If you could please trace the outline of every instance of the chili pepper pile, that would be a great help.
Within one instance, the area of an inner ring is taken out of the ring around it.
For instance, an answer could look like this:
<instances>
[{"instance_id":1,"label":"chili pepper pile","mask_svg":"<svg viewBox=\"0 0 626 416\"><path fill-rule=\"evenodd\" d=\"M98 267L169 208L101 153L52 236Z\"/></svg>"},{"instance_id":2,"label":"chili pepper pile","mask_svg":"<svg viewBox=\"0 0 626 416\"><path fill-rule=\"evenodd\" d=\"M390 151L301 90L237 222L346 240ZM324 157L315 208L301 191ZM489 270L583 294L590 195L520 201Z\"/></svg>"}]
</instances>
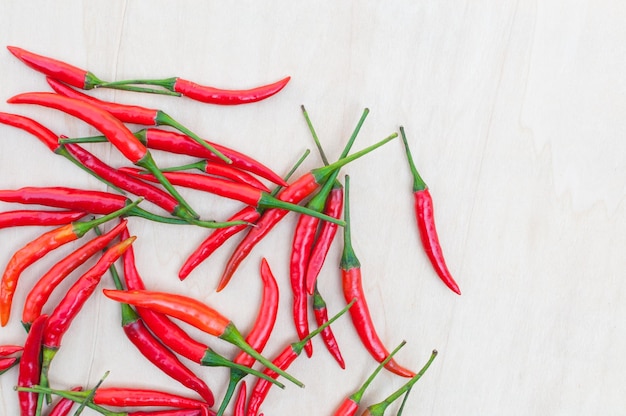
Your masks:
<instances>
[{"instance_id":1,"label":"chili pepper pile","mask_svg":"<svg viewBox=\"0 0 626 416\"><path fill-rule=\"evenodd\" d=\"M291 78L248 90L227 90L205 86L180 78L103 81L92 72L9 45L8 50L21 61L45 76L54 92L26 92L7 99L9 103L45 106L76 118L98 130L102 136L68 138L23 115L0 112L0 123L27 131L54 152L105 184L111 191L72 188L64 184L45 187L34 185L17 189L0 189L0 201L21 205L18 209L0 213L0 227L42 227L42 234L22 247L14 247L0 280L0 325L6 326L20 307L25 333L21 345L0 345L0 375L15 377L21 415L57 415L80 414L85 407L104 415L223 415L258 415L272 384L284 389L286 381L302 387L302 382L286 369L304 351L310 358L313 354L311 338L319 333L328 351L341 368L347 368L331 324L347 312L366 351L380 364L362 386L336 406L335 415L355 415L366 389L383 368L409 380L398 390L379 403L364 409L363 415L382 415L390 404L404 395L400 414L411 389L435 359L436 350L421 370L405 368L392 357L404 344L389 352L370 315L363 279L369 278L352 246L352 232L349 175L341 184L340 168L397 138L396 132L373 145L351 154L351 149L370 110L365 109L337 162L329 163L304 107L302 111L324 164L292 181L291 177L308 153L283 177L254 158L219 143L208 142L161 110L105 101L77 90L111 88L134 92L182 96L209 104L232 105L253 103L271 97L283 89ZM261 354L273 331L279 304L279 285L267 258L262 259L259 273L264 287L256 319L246 337L215 307L189 296L151 290L136 267L133 242L142 236L132 235L132 217L176 226L189 225L205 228L208 236L197 248L189 247L190 254L180 266L178 279L182 280L233 236L243 234L225 266L215 290L222 291L254 248L291 210L299 216L292 235L284 239L291 243L288 283L291 293L294 328L298 337L272 360ZM120 304L121 331L148 362L191 391L187 397L156 389L107 385L104 376L95 387L77 386L67 390L51 384L52 362L75 318L94 295ZM400 128L413 185L417 227L424 250L437 275L454 293L461 293L446 264L435 227L432 198L413 161L404 129ZM327 306L316 282L336 235L342 236L343 249L339 265L345 303L343 310L329 319ZM179 192L180 188L193 188L212 198L230 198L244 206L226 220L204 219ZM182 358L201 366L230 368L230 378L223 397L215 397L212 389ZM224 357L184 329L181 323L235 345L241 351L234 357ZM108 142L131 164L113 167L88 151L82 143ZM54 265L40 275L30 288L18 283L42 257L55 258ZM158 165L151 151L174 153L194 159L185 165L164 168ZM65 282L69 287L58 302L51 304L52 294ZM12 301L17 289L28 293L22 305ZM77 244L69 255L59 255L58 247ZM314 312L316 329L310 331L309 312ZM147 126L134 132L128 125ZM236 401L229 404L239 385Z\"/></svg>"}]
</instances>

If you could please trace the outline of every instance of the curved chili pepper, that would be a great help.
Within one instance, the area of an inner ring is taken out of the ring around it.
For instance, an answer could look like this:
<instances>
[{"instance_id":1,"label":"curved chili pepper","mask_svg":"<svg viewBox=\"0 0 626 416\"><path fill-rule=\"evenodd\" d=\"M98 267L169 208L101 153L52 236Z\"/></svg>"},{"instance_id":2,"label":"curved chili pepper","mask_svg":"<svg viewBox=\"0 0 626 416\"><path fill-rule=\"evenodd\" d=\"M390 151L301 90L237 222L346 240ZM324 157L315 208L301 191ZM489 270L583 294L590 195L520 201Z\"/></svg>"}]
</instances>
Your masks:
<instances>
[{"instance_id":1,"label":"curved chili pepper","mask_svg":"<svg viewBox=\"0 0 626 416\"><path fill-rule=\"evenodd\" d=\"M400 127L400 130L411 172L413 177L413 189L415 213L421 241L424 249L432 265L440 279L454 292L459 295L461 294L460 289L448 269L439 240L435 225L433 203L428 187L419 174L415 166L404 131L404 127Z\"/></svg>"},{"instance_id":2,"label":"curved chili pepper","mask_svg":"<svg viewBox=\"0 0 626 416\"><path fill-rule=\"evenodd\" d=\"M61 344L62 339L74 319L95 290L105 272L123 253L134 241L137 237L131 237L119 243L118 243L107 250L98 261L73 284L48 318L44 332L42 343L43 347L42 358L41 385L47 386L47 376L50 364Z\"/></svg>"},{"instance_id":3,"label":"curved chili pepper","mask_svg":"<svg viewBox=\"0 0 626 416\"><path fill-rule=\"evenodd\" d=\"M353 249L351 239L350 209L349 198L349 175L345 176L345 204L344 217L348 225L344 229L344 245L341 260L341 268L343 292L346 301L356 298L357 302L350 311L350 315L354 326L362 343L376 361L381 362L390 354L377 334L369 309L363 289L360 263ZM392 359L385 366L386 369L404 377L413 377L415 373L399 365L396 361Z\"/></svg>"},{"instance_id":4,"label":"curved chili pepper","mask_svg":"<svg viewBox=\"0 0 626 416\"><path fill-rule=\"evenodd\" d=\"M384 400L376 404L370 405L362 414L362 416L383 416L388 406L412 388L415 383L419 380L428 369L438 354L437 350L433 350L429 359L420 371L416 374L405 384L389 396Z\"/></svg>"},{"instance_id":5,"label":"curved chili pepper","mask_svg":"<svg viewBox=\"0 0 626 416\"><path fill-rule=\"evenodd\" d=\"M10 355L23 351L23 346L18 345L14 345L6 344L8 345L4 345L0 346L0 356L4 357Z\"/></svg>"},{"instance_id":6,"label":"curved chili pepper","mask_svg":"<svg viewBox=\"0 0 626 416\"><path fill-rule=\"evenodd\" d=\"M227 163L231 163L230 159L216 149L209 143L203 140L189 129L161 110L154 109L133 105L122 104L104 101L77 91L55 80L48 77L47 81L54 91L64 96L88 102L105 110L110 113L122 122L139 124L149 126L167 125L180 131Z\"/></svg>"},{"instance_id":7,"label":"curved chili pepper","mask_svg":"<svg viewBox=\"0 0 626 416\"><path fill-rule=\"evenodd\" d=\"M18 250L10 259L5 269L0 282L0 322L2 326L5 326L9 319L12 301L19 278L22 272L29 266L44 256L51 251L65 244L80 238L93 228L106 222L111 219L119 217L141 201L137 200L134 203L112 213L88 222L73 222L45 233Z\"/></svg>"},{"instance_id":8,"label":"curved chili pepper","mask_svg":"<svg viewBox=\"0 0 626 416\"><path fill-rule=\"evenodd\" d=\"M377 375L399 350L406 344L406 341L402 341L389 355L387 358L380 363L361 386L361 387L349 396L345 398L343 402L339 406L333 415L334 416L355 416L363 395L371 383Z\"/></svg>"},{"instance_id":9,"label":"curved chili pepper","mask_svg":"<svg viewBox=\"0 0 626 416\"><path fill-rule=\"evenodd\" d=\"M300 354L308 341L334 322L346 312L354 305L355 301L353 300L338 313L322 326L313 331L302 340L291 344L284 348L282 352L272 361L276 366L282 369L287 369ZM248 405L247 416L256 416L259 408L267 395L271 386L266 380L258 379L251 393ZM271 369L267 368L263 372L273 377L278 377Z\"/></svg>"},{"instance_id":10,"label":"curved chili pepper","mask_svg":"<svg viewBox=\"0 0 626 416\"><path fill-rule=\"evenodd\" d=\"M207 402L163 391L150 389L134 388L112 387L101 387L96 389L92 399L95 404L102 406L124 407L153 406L175 407L183 409L196 409L209 406ZM76 394L76 397L87 397L92 391L87 391L80 394Z\"/></svg>"},{"instance_id":11,"label":"curved chili pepper","mask_svg":"<svg viewBox=\"0 0 626 416\"><path fill-rule=\"evenodd\" d=\"M253 357L263 365L272 369L302 388L303 384L292 376L276 367L268 360L255 351L247 342L232 322L211 307L195 299L186 296L169 293L144 290L124 291L103 289L103 293L108 297L116 301L150 309L181 320L209 334L220 338L238 347Z\"/></svg>"},{"instance_id":12,"label":"curved chili pepper","mask_svg":"<svg viewBox=\"0 0 626 416\"><path fill-rule=\"evenodd\" d=\"M67 416L71 410L75 402L70 399L62 397L54 406L51 410L48 416ZM76 387L71 390L73 392L78 392L83 389L80 387Z\"/></svg>"},{"instance_id":13,"label":"curved chili pepper","mask_svg":"<svg viewBox=\"0 0 626 416\"><path fill-rule=\"evenodd\" d=\"M172 185L162 175L149 151L128 129L122 122L106 111L90 103L53 93L42 92L40 93L25 93L17 95L7 100L8 103L27 104L35 104L59 110L78 118L89 124L104 134L108 141L122 153L132 163L147 169L158 178L160 182L166 189L192 216L197 217L195 212Z\"/></svg>"},{"instance_id":14,"label":"curved chili pepper","mask_svg":"<svg viewBox=\"0 0 626 416\"><path fill-rule=\"evenodd\" d=\"M53 266L43 275L39 279L29 292L25 300L22 315L22 323L24 327L29 328L33 321L40 315L44 305L55 288L74 270L84 263L95 254L99 251L103 249L116 237L124 230L126 230L127 220L123 220L109 231L101 236L97 236L76 250L71 253Z\"/></svg>"},{"instance_id":15,"label":"curved chili pepper","mask_svg":"<svg viewBox=\"0 0 626 416\"><path fill-rule=\"evenodd\" d=\"M299 205L280 200L269 193L247 185L210 176L184 172L163 172L163 174L172 184L212 193L223 197L236 200L255 207L268 209L271 208L278 208L296 212L306 215L312 216L343 225L343 221L327 216L322 213L307 208ZM143 173L135 168L120 168L120 171L155 182L157 178L147 172Z\"/></svg>"},{"instance_id":16,"label":"curved chili pepper","mask_svg":"<svg viewBox=\"0 0 626 416\"><path fill-rule=\"evenodd\" d=\"M75 211L56 211L34 210L18 210L14 211L9 211L0 213L0 229L3 228L19 226L39 226L62 225L79 219L85 216L87 212Z\"/></svg>"},{"instance_id":17,"label":"curved chili pepper","mask_svg":"<svg viewBox=\"0 0 626 416\"><path fill-rule=\"evenodd\" d=\"M321 332L321 336L327 349L343 370L345 368L345 363L336 340L331 328L332 327L327 327ZM328 314L326 302L324 300L318 290L317 285L315 285L313 300L313 309L317 325L320 326L328 321Z\"/></svg>"},{"instance_id":18,"label":"curved chili pepper","mask_svg":"<svg viewBox=\"0 0 626 416\"><path fill-rule=\"evenodd\" d=\"M17 357L3 357L1 358L0 359L0 376L11 368L19 363L19 358Z\"/></svg>"},{"instance_id":19,"label":"curved chili pepper","mask_svg":"<svg viewBox=\"0 0 626 416\"><path fill-rule=\"evenodd\" d=\"M333 171L381 146L391 140L397 137L397 132L379 142L349 156L344 157L332 164L315 169L305 174L277 195L277 199L296 204L312 194L324 181ZM225 267L218 285L217 291L221 291L228 283L238 267L256 245L288 212L281 209L267 209L263 214L255 226L250 229L244 238L235 249L228 261Z\"/></svg>"},{"instance_id":20,"label":"curved chili pepper","mask_svg":"<svg viewBox=\"0 0 626 416\"><path fill-rule=\"evenodd\" d=\"M265 258L262 258L260 272L263 283L263 292L261 304L255 321L249 334L247 335L246 340L258 353L262 352L269 338L274 326L277 316L279 300L279 289L275 278ZM223 414L233 394L237 384L245 377L246 373L236 369L231 369L228 387L225 394L217 414L219 416ZM242 351L235 358L233 362L244 366L251 367L254 362L254 358Z\"/></svg>"},{"instance_id":21,"label":"curved chili pepper","mask_svg":"<svg viewBox=\"0 0 626 416\"><path fill-rule=\"evenodd\" d=\"M234 226L232 227L218 229L212 232L184 262L179 271L179 279L184 280L194 268L207 258L218 248L231 237L246 228L242 226ZM229 218L229 221L241 220L250 223L255 223L260 217L263 210L257 209L250 206L247 206ZM289 179L308 155L311 151L307 150L290 170L285 177L285 181ZM274 197L279 193L282 188L279 184L271 193Z\"/></svg>"},{"instance_id":22,"label":"curved chili pepper","mask_svg":"<svg viewBox=\"0 0 626 416\"><path fill-rule=\"evenodd\" d=\"M31 387L40 383L41 371L41 366L40 357L42 349L42 342L46 325L47 325L48 315L42 315L36 319L31 328L26 339L19 367L19 372L17 385L21 387ZM38 398L38 394L33 392L18 391L18 396L20 405L21 415L34 415L37 408Z\"/></svg>"},{"instance_id":23,"label":"curved chili pepper","mask_svg":"<svg viewBox=\"0 0 626 416\"><path fill-rule=\"evenodd\" d=\"M235 408L234 406L233 416L245 416L246 401L246 397L247 393L245 381L242 381L240 387L239 392L237 398L235 402Z\"/></svg>"},{"instance_id":24,"label":"curved chili pepper","mask_svg":"<svg viewBox=\"0 0 626 416\"><path fill-rule=\"evenodd\" d=\"M199 170L210 175L232 180L232 181L248 185L257 189L267 192L271 192L269 188L249 173L236 167L220 163L212 162L204 159L193 163L174 167L160 169L163 172L172 172L184 170L195 169Z\"/></svg>"}]
</instances>

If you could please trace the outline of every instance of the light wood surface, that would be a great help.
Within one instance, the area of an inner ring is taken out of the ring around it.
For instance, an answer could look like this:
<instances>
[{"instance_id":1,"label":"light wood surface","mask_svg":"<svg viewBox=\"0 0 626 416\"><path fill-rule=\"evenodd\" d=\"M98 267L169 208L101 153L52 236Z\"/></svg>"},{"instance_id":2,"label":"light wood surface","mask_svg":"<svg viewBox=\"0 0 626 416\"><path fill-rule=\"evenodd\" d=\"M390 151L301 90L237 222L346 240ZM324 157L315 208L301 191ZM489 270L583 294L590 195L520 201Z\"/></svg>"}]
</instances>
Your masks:
<instances>
[{"instance_id":1,"label":"light wood surface","mask_svg":"<svg viewBox=\"0 0 626 416\"><path fill-rule=\"evenodd\" d=\"M407 343L397 360L417 370L435 347L441 353L408 400L404 415L625 415L626 221L626 52L626 5L617 1L422 1L330 2L245 1L234 4L212 1L59 1L0 1L0 110L34 117L60 135L87 136L97 132L73 118L48 109L6 104L6 99L20 92L49 90L44 78L15 59L4 47L14 45L88 69L104 79L182 77L225 88L248 88L291 76L288 86L272 99L246 106L220 107L174 98L95 90L98 97L163 109L204 136L252 155L279 172L286 172L307 147L314 151L299 172L321 165L299 108L303 103L307 108L330 160L338 156L365 106L371 110L354 148L364 147L405 126L418 168L432 191L441 243L463 294L456 297L437 279L420 248L412 210L411 179L399 139L344 169L352 181L353 241L363 268L365 290L379 333L390 349L404 339ZM271 358L296 337L290 318L288 258L296 215L290 215L258 246L222 293L213 291L234 242L224 246L182 283L176 275L182 261L208 233L200 228L157 225L132 217L129 222L140 271L150 288L191 295L216 306L246 332L255 318L261 288L258 270L261 257L266 257L278 280L282 295L277 327L264 353ZM106 384L162 388L193 395L145 361L120 331L118 306L97 293L73 324L51 368L51 381L56 387L91 386L109 369ZM272 390L262 408L266 415L330 414L346 394L351 393L375 367L346 317L333 326L348 367L342 371L316 339L313 358L300 357L289 369L307 386ZM106 189L21 131L0 125L0 188L53 185ZM17 318L28 288L67 248L26 270L18 287L11 323L0 330L0 344L24 342L25 334ZM338 268L341 238L337 239L319 282L332 314L343 306ZM14 251L41 233L41 228L0 229L0 268L4 266ZM239 205L192 192L183 191L203 215L225 220ZM17 415L16 369L0 376L0 415ZM406 381L383 371L364 397L364 406L381 400ZM199 368L191 364L221 399L228 376L227 370ZM115 167L125 164L121 155L104 144L89 148ZM173 165L187 159L155 153L159 165ZM216 350L232 356L234 350L220 341L209 341ZM101 287L113 286L105 276ZM4 202L2 210L17 208Z\"/></svg>"}]
</instances>

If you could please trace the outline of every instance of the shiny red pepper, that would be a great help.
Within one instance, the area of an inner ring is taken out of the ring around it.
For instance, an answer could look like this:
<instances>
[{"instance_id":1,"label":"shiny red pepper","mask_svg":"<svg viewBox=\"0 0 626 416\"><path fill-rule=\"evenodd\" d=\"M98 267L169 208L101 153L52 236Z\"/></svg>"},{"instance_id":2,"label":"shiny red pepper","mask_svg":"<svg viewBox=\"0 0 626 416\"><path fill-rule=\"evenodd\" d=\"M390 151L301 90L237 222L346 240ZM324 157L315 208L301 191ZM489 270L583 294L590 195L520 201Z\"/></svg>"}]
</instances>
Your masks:
<instances>
[{"instance_id":1,"label":"shiny red pepper","mask_svg":"<svg viewBox=\"0 0 626 416\"><path fill-rule=\"evenodd\" d=\"M33 324L26 339L20 363L17 385L20 387L31 387L40 383L41 371L41 358L42 342L46 325L47 325L48 315L41 315ZM38 394L33 392L18 391L18 396L20 404L21 416L27 416L35 415L38 399Z\"/></svg>"},{"instance_id":2,"label":"shiny red pepper","mask_svg":"<svg viewBox=\"0 0 626 416\"><path fill-rule=\"evenodd\" d=\"M289 81L291 77L286 77L274 83L246 90L228 90L205 86L180 78L176 78L173 86L173 90L182 94L182 95L201 102L222 105L235 105L256 102L267 98L279 92Z\"/></svg>"},{"instance_id":3,"label":"shiny red pepper","mask_svg":"<svg viewBox=\"0 0 626 416\"><path fill-rule=\"evenodd\" d=\"M342 369L345 369L345 363L331 327L329 326L324 329L321 333L321 336L329 352L338 363ZM326 303L319 292L316 284L314 291L313 300L313 310L318 327L324 325L328 320L328 312Z\"/></svg>"},{"instance_id":4,"label":"shiny red pepper","mask_svg":"<svg viewBox=\"0 0 626 416\"><path fill-rule=\"evenodd\" d=\"M39 226L62 225L79 219L83 217L88 213L85 212L77 211L21 210L14 211L9 211L0 213L0 229L4 228L20 226Z\"/></svg>"}]
</instances>

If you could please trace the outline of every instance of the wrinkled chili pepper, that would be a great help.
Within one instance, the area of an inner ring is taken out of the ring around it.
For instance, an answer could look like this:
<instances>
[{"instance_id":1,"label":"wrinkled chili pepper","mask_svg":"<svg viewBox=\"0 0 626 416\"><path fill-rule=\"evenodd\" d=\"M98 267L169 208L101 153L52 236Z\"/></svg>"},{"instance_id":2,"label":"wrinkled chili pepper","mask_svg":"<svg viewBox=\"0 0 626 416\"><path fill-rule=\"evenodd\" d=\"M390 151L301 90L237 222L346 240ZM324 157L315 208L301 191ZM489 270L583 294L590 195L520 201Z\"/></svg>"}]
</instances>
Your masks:
<instances>
[{"instance_id":1,"label":"wrinkled chili pepper","mask_svg":"<svg viewBox=\"0 0 626 416\"><path fill-rule=\"evenodd\" d=\"M332 164L312 170L301 177L277 195L277 198L284 201L297 204L317 190L324 181L333 171L381 146L391 140L397 137L397 132L393 134L375 144L353 154L345 157ZM244 238L235 249L231 255L225 267L216 291L221 291L228 283L238 267L256 245L289 211L281 209L268 209L263 214L254 227L250 229Z\"/></svg>"},{"instance_id":2,"label":"wrinkled chili pepper","mask_svg":"<svg viewBox=\"0 0 626 416\"><path fill-rule=\"evenodd\" d=\"M279 289L275 278L266 259L262 257L260 273L263 283L263 292L261 304L255 321L249 333L245 339L257 352L261 353L267 342L274 327L278 311L279 297ZM231 369L228 386L225 394L217 414L218 416L222 415L231 399L237 384L246 376L245 372L235 369ZM242 351L235 358L233 362L244 366L251 367L254 362L254 358Z\"/></svg>"},{"instance_id":3,"label":"wrinkled chili pepper","mask_svg":"<svg viewBox=\"0 0 626 416\"><path fill-rule=\"evenodd\" d=\"M195 212L173 186L163 176L147 148L134 136L122 122L106 111L90 103L52 93L41 92L43 93L25 93L17 95L7 100L8 103L27 104L34 104L48 107L64 112L80 119L103 133L110 143L115 147L132 163L147 169L158 178L160 182L166 189L192 216L197 217Z\"/></svg>"},{"instance_id":4,"label":"wrinkled chili pepper","mask_svg":"<svg viewBox=\"0 0 626 416\"><path fill-rule=\"evenodd\" d=\"M344 400L338 407L333 416L355 416L364 393L377 375L399 350L406 344L406 341L402 341L375 369L361 386L359 389L344 399Z\"/></svg>"},{"instance_id":5,"label":"wrinkled chili pepper","mask_svg":"<svg viewBox=\"0 0 626 416\"><path fill-rule=\"evenodd\" d=\"M122 122L150 126L167 125L183 133L227 163L231 163L230 159L218 150L166 113L161 110L154 109L133 105L122 104L104 101L77 91L55 80L48 77L47 81L54 91L64 96L88 102L110 113Z\"/></svg>"},{"instance_id":6,"label":"wrinkled chili pepper","mask_svg":"<svg viewBox=\"0 0 626 416\"><path fill-rule=\"evenodd\" d=\"M342 369L345 369L345 363L334 334L330 326L328 326L321 332L321 336L329 352L338 363ZM313 308L314 314L318 327L328 321L328 315L327 306L316 285L315 284L313 299Z\"/></svg>"},{"instance_id":7,"label":"wrinkled chili pepper","mask_svg":"<svg viewBox=\"0 0 626 416\"><path fill-rule=\"evenodd\" d=\"M437 355L437 350L433 350L429 359L422 369L416 374L405 384L381 402L369 406L362 414L362 416L383 416L388 406L408 391L423 375L428 369Z\"/></svg>"},{"instance_id":8,"label":"wrinkled chili pepper","mask_svg":"<svg viewBox=\"0 0 626 416\"><path fill-rule=\"evenodd\" d=\"M361 266L352 246L350 217L349 186L350 178L346 174L345 181L345 204L344 217L348 225L344 229L344 245L341 258L341 269L343 293L346 301L356 298L357 300L353 308L350 309L350 315L355 328L363 345L376 361L381 362L389 355L389 353L378 335L372 319L366 299L362 284ZM392 358L385 366L386 369L404 377L411 377L416 374L401 366Z\"/></svg>"},{"instance_id":9,"label":"wrinkled chili pepper","mask_svg":"<svg viewBox=\"0 0 626 416\"><path fill-rule=\"evenodd\" d=\"M432 265L440 279L454 292L459 295L461 294L460 289L448 269L439 240L435 225L433 205L432 197L426 184L421 177L415 166L404 131L404 127L400 127L400 130L410 168L413 178L413 192L415 213L421 241L424 249Z\"/></svg>"},{"instance_id":10,"label":"wrinkled chili pepper","mask_svg":"<svg viewBox=\"0 0 626 416\"><path fill-rule=\"evenodd\" d=\"M323 325L310 333L305 339L293 343L284 348L282 352L272 361L276 366L282 369L287 369L301 353L308 341L334 322L346 312L355 304L355 299ZM266 397L271 386L266 380L258 379L253 387L249 401L247 415L250 416L256 416L259 408ZM278 377L271 369L267 368L263 372L274 377Z\"/></svg>"},{"instance_id":11,"label":"wrinkled chili pepper","mask_svg":"<svg viewBox=\"0 0 626 416\"><path fill-rule=\"evenodd\" d=\"M17 385L20 387L31 387L40 383L41 373L41 360L42 344L45 328L47 324L48 315L41 315L33 324L27 336L19 366L19 371ZM38 393L19 391L18 393L21 415L35 415L38 404Z\"/></svg>"},{"instance_id":12,"label":"wrinkled chili pepper","mask_svg":"<svg viewBox=\"0 0 626 416\"><path fill-rule=\"evenodd\" d=\"M283 209L300 213L305 215L312 216L341 225L343 225L343 221L327 216L322 213L307 208L299 205L280 200L269 193L247 185L215 177L184 172L163 172L162 174L167 178L170 183L180 186L190 188L207 192L227 198L236 200L255 207L268 209L273 208ZM135 168L120 168L120 171L148 180L155 181L158 179L147 172L143 173Z\"/></svg>"},{"instance_id":13,"label":"wrinkled chili pepper","mask_svg":"<svg viewBox=\"0 0 626 416\"><path fill-rule=\"evenodd\" d=\"M212 232L184 262L179 271L179 279L184 280L191 272L196 267L212 254L218 248L223 244L231 237L247 227L241 226L234 226L232 227L226 227L218 229ZM230 221L241 220L251 223L255 223L261 215L264 210L254 208L250 206L246 206L228 219ZM285 177L285 182L289 179L308 155L311 151L307 150L305 152L291 169ZM279 184L272 192L275 197L282 188Z\"/></svg>"},{"instance_id":14,"label":"wrinkled chili pepper","mask_svg":"<svg viewBox=\"0 0 626 416\"><path fill-rule=\"evenodd\" d=\"M0 229L4 228L20 226L39 226L62 225L79 219L88 214L80 211L57 211L35 210L14 210L0 213Z\"/></svg>"},{"instance_id":15,"label":"wrinkled chili pepper","mask_svg":"<svg viewBox=\"0 0 626 416\"><path fill-rule=\"evenodd\" d=\"M3 327L8 323L13 296L21 273L29 266L44 256L51 251L65 244L78 239L85 235L89 230L110 220L118 217L124 214L141 201L138 200L133 203L121 209L99 218L86 222L73 222L45 233L15 252L9 261L5 269L0 282L0 322Z\"/></svg>"},{"instance_id":16,"label":"wrinkled chili pepper","mask_svg":"<svg viewBox=\"0 0 626 416\"><path fill-rule=\"evenodd\" d=\"M55 288L73 271L98 252L103 249L116 237L124 230L126 230L127 220L121 220L118 224L109 231L101 236L97 236L58 262L42 275L29 292L25 300L22 315L22 323L27 330L34 320L40 315L44 305Z\"/></svg>"},{"instance_id":17,"label":"wrinkled chili pepper","mask_svg":"<svg viewBox=\"0 0 626 416\"><path fill-rule=\"evenodd\" d=\"M300 387L304 385L292 376L276 367L267 359L255 351L247 342L232 322L211 307L195 299L182 295L144 290L124 291L103 289L103 293L108 297L116 301L150 309L181 320L209 334L220 338L238 347L253 357L263 365L270 368Z\"/></svg>"}]
</instances>

